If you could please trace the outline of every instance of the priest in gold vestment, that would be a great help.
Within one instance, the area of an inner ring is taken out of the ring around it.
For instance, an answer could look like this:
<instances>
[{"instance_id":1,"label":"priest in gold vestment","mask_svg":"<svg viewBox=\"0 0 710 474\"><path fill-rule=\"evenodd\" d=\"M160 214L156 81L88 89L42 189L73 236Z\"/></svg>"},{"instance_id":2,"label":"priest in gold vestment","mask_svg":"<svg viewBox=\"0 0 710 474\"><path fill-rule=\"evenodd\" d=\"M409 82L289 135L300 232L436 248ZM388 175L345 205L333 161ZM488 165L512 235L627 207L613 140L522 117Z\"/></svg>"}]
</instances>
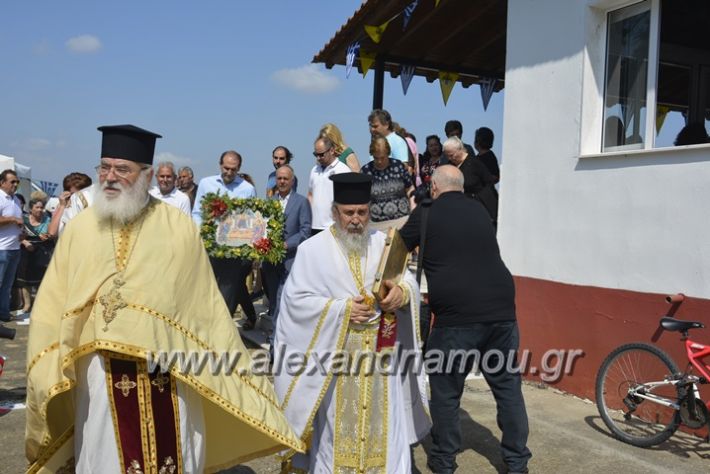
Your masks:
<instances>
[{"instance_id":1,"label":"priest in gold vestment","mask_svg":"<svg viewBox=\"0 0 710 474\"><path fill-rule=\"evenodd\" d=\"M103 127L102 158L97 170L100 184L93 205L70 222L58 244L39 291L31 319L28 352L26 452L30 465L28 472L175 473L211 472L284 449L302 450L303 444L294 434L282 412L268 378L250 373L251 361L218 290L204 247L192 220L177 209L148 197L155 141L159 136L133 126ZM229 352L241 355L233 371L181 367L174 363L167 372L150 366L150 355L160 351L207 356Z\"/></svg>"},{"instance_id":2,"label":"priest in gold vestment","mask_svg":"<svg viewBox=\"0 0 710 474\"><path fill-rule=\"evenodd\" d=\"M387 281L386 296L376 304L372 290L385 242L385 234L368 230L371 177L358 173L342 173L330 177L334 183L333 226L303 242L299 247L293 267L284 288L275 335L274 384L285 413L296 432L309 447L308 454L286 453L282 472L395 474L411 472L410 446L426 435L430 428L422 367L417 367L415 359L421 357L418 329L418 287L412 275L407 273L400 282ZM409 365L396 363L395 354L410 354ZM394 327L385 324L392 313L396 322ZM297 365L304 359L303 371Z\"/></svg>"}]
</instances>

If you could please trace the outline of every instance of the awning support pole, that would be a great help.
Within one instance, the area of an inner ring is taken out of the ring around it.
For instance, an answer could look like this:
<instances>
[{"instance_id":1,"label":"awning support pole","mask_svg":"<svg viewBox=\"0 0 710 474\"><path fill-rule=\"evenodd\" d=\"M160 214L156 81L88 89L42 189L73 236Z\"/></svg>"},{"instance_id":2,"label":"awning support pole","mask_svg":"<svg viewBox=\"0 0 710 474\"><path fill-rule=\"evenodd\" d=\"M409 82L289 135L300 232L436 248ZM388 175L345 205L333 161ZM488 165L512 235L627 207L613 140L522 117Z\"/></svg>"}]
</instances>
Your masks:
<instances>
[{"instance_id":1,"label":"awning support pole","mask_svg":"<svg viewBox=\"0 0 710 474\"><path fill-rule=\"evenodd\" d=\"M373 109L382 109L383 107L384 76L384 58L377 55L375 63L374 92L373 90Z\"/></svg>"}]
</instances>

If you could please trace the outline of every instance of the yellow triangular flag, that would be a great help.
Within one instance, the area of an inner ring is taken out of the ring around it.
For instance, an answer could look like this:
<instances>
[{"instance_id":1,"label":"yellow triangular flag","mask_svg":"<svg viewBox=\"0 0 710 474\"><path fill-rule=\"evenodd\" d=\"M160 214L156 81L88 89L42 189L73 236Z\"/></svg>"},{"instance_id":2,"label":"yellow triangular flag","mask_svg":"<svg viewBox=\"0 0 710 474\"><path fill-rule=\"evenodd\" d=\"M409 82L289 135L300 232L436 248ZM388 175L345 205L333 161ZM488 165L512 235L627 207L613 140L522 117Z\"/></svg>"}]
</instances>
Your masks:
<instances>
[{"instance_id":1,"label":"yellow triangular flag","mask_svg":"<svg viewBox=\"0 0 710 474\"><path fill-rule=\"evenodd\" d=\"M457 73L439 71L439 80L442 93L443 101L446 106L448 99L455 84L459 76Z\"/></svg>"},{"instance_id":2,"label":"yellow triangular flag","mask_svg":"<svg viewBox=\"0 0 710 474\"><path fill-rule=\"evenodd\" d=\"M359 54L359 59L362 72L364 78L371 67L375 61L376 53L367 52L360 49Z\"/></svg>"},{"instance_id":3,"label":"yellow triangular flag","mask_svg":"<svg viewBox=\"0 0 710 474\"><path fill-rule=\"evenodd\" d=\"M381 40L383 34L391 20L377 26L364 25L365 32L370 36L374 43L379 43Z\"/></svg>"},{"instance_id":4,"label":"yellow triangular flag","mask_svg":"<svg viewBox=\"0 0 710 474\"><path fill-rule=\"evenodd\" d=\"M670 110L670 107L660 105L657 106L656 125L656 132L659 133L664 123L666 117Z\"/></svg>"},{"instance_id":5,"label":"yellow triangular flag","mask_svg":"<svg viewBox=\"0 0 710 474\"><path fill-rule=\"evenodd\" d=\"M438 7L440 0L435 0L435 8Z\"/></svg>"}]
</instances>

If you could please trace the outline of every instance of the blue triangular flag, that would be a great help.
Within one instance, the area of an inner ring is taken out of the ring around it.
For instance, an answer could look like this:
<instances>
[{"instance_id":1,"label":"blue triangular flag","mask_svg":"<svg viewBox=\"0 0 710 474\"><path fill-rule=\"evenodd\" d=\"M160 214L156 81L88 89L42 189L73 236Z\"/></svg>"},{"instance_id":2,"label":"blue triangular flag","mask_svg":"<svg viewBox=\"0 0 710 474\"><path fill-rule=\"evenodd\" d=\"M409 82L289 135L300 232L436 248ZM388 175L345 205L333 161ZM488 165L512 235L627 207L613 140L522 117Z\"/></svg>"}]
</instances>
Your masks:
<instances>
[{"instance_id":1,"label":"blue triangular flag","mask_svg":"<svg viewBox=\"0 0 710 474\"><path fill-rule=\"evenodd\" d=\"M404 13L403 22L403 32L407 27L412 15L418 4L418 0L413 0L410 4L406 6L403 13Z\"/></svg>"},{"instance_id":2,"label":"blue triangular flag","mask_svg":"<svg viewBox=\"0 0 710 474\"><path fill-rule=\"evenodd\" d=\"M360 42L356 41L348 46L346 56L346 78L348 78L352 68L354 60L358 53L360 48Z\"/></svg>"},{"instance_id":3,"label":"blue triangular flag","mask_svg":"<svg viewBox=\"0 0 710 474\"><path fill-rule=\"evenodd\" d=\"M479 83L483 105L484 111L486 111L490 100L495 88L496 82L496 78L482 78Z\"/></svg>"},{"instance_id":4,"label":"blue triangular flag","mask_svg":"<svg viewBox=\"0 0 710 474\"><path fill-rule=\"evenodd\" d=\"M402 65L401 68L400 74L402 85L404 96L407 92L415 71L415 66L409 65Z\"/></svg>"}]
</instances>

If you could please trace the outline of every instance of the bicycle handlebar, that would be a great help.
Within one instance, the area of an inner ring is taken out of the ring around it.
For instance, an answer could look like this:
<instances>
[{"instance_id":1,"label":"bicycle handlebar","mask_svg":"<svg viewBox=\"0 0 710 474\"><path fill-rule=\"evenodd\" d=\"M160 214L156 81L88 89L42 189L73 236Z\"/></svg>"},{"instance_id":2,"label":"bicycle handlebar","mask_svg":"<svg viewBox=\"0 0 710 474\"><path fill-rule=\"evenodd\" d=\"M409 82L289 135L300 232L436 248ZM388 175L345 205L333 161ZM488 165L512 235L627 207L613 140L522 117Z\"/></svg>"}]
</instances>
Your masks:
<instances>
[{"instance_id":1,"label":"bicycle handlebar","mask_svg":"<svg viewBox=\"0 0 710 474\"><path fill-rule=\"evenodd\" d=\"M685 295L681 293L677 293L679 294L665 296L666 302L670 304L678 304L683 302L685 297Z\"/></svg>"}]
</instances>

